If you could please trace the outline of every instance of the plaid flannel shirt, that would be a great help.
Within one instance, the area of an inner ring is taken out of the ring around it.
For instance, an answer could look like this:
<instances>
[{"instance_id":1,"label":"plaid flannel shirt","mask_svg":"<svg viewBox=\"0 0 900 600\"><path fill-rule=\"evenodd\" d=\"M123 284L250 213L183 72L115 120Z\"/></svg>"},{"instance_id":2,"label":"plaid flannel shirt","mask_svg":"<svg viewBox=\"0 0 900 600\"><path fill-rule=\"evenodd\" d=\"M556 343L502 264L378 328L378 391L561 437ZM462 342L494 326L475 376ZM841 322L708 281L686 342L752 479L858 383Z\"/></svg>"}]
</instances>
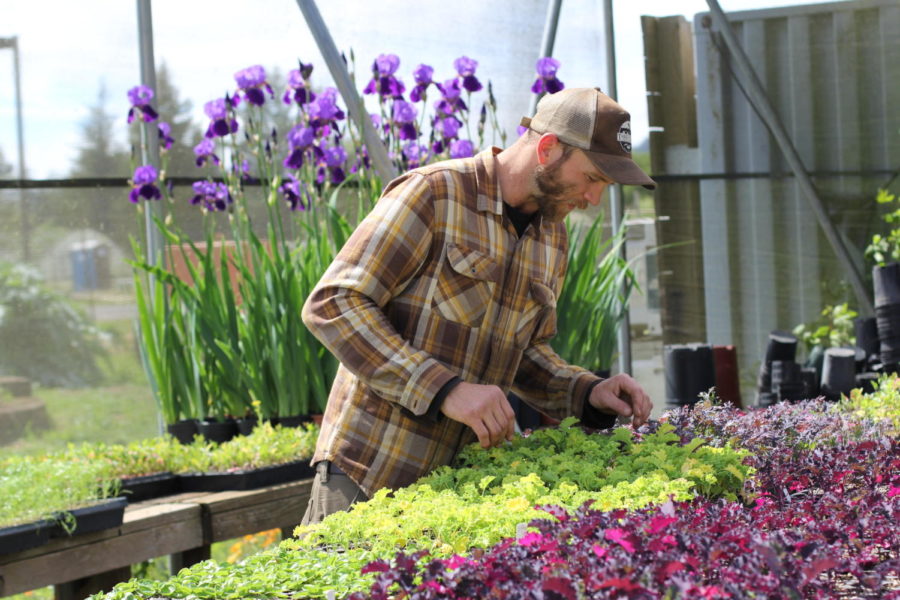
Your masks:
<instances>
[{"instance_id":1,"label":"plaid flannel shirt","mask_svg":"<svg viewBox=\"0 0 900 600\"><path fill-rule=\"evenodd\" d=\"M447 417L427 415L436 394L455 376L467 382L497 385L505 392L512 389L526 402L553 418L582 414L584 396L598 376L563 361L547 344L556 332L555 304L565 275L567 260L567 236L564 224L544 222L538 217L520 237L505 214L495 171L496 147L469 159L451 160L416 169L392 181L325 273L303 307L303 321L341 363L327 403L313 463L330 459L370 496L383 486L393 489L410 484L437 466L448 464L462 447L476 439L470 428Z\"/></svg>"}]
</instances>

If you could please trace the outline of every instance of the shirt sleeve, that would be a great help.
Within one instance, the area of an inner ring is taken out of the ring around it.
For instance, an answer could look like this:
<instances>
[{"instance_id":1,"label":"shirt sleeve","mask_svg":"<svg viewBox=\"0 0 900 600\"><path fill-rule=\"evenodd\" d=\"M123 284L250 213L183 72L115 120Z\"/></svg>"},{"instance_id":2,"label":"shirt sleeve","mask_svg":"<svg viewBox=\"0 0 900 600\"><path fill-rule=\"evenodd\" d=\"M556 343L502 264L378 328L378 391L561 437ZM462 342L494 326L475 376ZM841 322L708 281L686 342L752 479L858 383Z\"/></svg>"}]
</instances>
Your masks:
<instances>
[{"instance_id":1,"label":"shirt sleeve","mask_svg":"<svg viewBox=\"0 0 900 600\"><path fill-rule=\"evenodd\" d=\"M363 220L337 255L305 303L301 314L305 325L341 363L382 398L400 405L417 415L425 415L443 386L456 375L430 355L411 346L396 330L387 318L384 308L418 272L427 258L433 235L432 230L434 211L431 191L426 178L421 174L409 173L391 182L374 208Z\"/></svg>"}]
</instances>

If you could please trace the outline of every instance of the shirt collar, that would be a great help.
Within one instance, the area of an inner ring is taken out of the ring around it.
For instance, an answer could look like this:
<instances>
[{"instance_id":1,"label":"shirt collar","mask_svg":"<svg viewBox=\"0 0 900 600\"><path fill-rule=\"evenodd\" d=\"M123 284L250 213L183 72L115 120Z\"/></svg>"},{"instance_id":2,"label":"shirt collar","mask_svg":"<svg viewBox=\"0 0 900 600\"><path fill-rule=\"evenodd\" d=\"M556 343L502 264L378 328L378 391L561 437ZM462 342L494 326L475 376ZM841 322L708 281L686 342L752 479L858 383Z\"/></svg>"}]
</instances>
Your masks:
<instances>
[{"instance_id":1,"label":"shirt collar","mask_svg":"<svg viewBox=\"0 0 900 600\"><path fill-rule=\"evenodd\" d=\"M476 187L479 191L476 208L480 211L488 211L496 215L503 215L502 196L499 181L496 174L496 156L503 150L497 147L492 147L477 154L475 170L476 180Z\"/></svg>"}]
</instances>

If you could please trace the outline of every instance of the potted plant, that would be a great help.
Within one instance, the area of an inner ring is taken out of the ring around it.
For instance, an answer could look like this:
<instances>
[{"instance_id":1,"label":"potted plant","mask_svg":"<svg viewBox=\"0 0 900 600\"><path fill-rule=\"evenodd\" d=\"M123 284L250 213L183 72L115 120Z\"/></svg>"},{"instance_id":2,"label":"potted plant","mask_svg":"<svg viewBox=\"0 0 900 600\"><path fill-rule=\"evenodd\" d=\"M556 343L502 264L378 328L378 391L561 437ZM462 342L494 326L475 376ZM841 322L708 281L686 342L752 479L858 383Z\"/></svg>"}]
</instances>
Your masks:
<instances>
[{"instance_id":1,"label":"potted plant","mask_svg":"<svg viewBox=\"0 0 900 600\"><path fill-rule=\"evenodd\" d=\"M880 346L881 361L885 369L896 368L900 360L900 261L900 201L895 195L882 188L878 193L876 200L879 205L888 205L888 211L881 217L891 228L887 235L875 234L866 250L866 258L873 262L873 277L876 319Z\"/></svg>"}]
</instances>

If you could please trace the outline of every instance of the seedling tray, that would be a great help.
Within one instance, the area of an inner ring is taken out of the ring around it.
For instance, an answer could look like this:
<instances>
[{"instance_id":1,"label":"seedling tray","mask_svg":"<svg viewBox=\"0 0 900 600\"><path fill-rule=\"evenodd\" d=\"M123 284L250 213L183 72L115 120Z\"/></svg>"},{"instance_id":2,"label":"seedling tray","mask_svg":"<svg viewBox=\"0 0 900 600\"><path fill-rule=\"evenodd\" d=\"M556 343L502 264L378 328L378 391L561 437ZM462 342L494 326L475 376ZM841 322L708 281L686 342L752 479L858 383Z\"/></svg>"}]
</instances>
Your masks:
<instances>
[{"instance_id":1,"label":"seedling tray","mask_svg":"<svg viewBox=\"0 0 900 600\"><path fill-rule=\"evenodd\" d=\"M164 472L141 476L122 479L121 494L130 502L136 502L171 495L181 491L181 479L172 472Z\"/></svg>"},{"instance_id":2,"label":"seedling tray","mask_svg":"<svg viewBox=\"0 0 900 600\"><path fill-rule=\"evenodd\" d=\"M50 531L53 525L50 521L41 520L39 521L0 528L0 555L20 552L25 550L43 545L49 541L50 535Z\"/></svg>"},{"instance_id":3,"label":"seedling tray","mask_svg":"<svg viewBox=\"0 0 900 600\"><path fill-rule=\"evenodd\" d=\"M307 461L303 460L256 469L240 470L228 472L189 473L180 476L181 482L181 490L185 492L239 490L248 490L313 477L314 471Z\"/></svg>"},{"instance_id":4,"label":"seedling tray","mask_svg":"<svg viewBox=\"0 0 900 600\"><path fill-rule=\"evenodd\" d=\"M70 535L59 523L55 523L50 529L50 538L56 538L84 534L120 526L123 521L124 511L128 501L123 497L117 497L90 506L74 509L70 511L75 518L75 528Z\"/></svg>"}]
</instances>

